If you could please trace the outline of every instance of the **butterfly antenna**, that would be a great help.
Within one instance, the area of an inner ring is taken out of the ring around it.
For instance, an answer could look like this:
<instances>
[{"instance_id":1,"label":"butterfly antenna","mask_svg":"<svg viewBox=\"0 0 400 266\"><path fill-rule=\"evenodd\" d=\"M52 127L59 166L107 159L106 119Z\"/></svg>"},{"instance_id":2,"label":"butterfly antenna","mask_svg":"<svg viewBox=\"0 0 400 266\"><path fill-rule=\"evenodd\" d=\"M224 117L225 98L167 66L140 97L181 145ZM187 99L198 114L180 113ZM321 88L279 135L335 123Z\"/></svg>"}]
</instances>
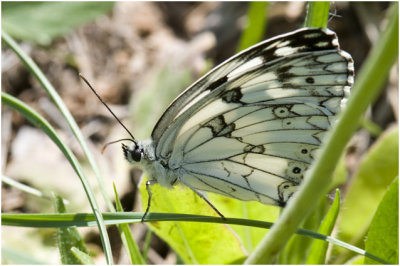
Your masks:
<instances>
[{"instance_id":1,"label":"butterfly antenna","mask_svg":"<svg viewBox=\"0 0 400 266\"><path fill-rule=\"evenodd\" d=\"M112 115L118 122L128 133L132 139L128 139L136 144L137 144L136 140L135 139L131 133L127 128L114 113L103 100L94 89L85 77L80 73L79 74L80 78L85 82L92 91L102 103L108 110ZM119 141L114 141L114 142L107 143L103 148L103 151L109 144L114 143ZM121 139L124 140L128 140L126 139ZM120 141L122 140L118 140Z\"/></svg>"}]
</instances>

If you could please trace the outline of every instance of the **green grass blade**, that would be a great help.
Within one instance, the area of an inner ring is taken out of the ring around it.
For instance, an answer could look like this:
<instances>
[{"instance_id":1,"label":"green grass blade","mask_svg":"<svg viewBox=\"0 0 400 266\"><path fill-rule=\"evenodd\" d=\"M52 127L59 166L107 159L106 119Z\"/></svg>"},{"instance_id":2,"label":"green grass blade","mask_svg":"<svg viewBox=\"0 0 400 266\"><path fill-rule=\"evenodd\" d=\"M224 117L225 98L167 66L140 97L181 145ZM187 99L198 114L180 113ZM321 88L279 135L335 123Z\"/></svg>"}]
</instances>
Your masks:
<instances>
[{"instance_id":1,"label":"green grass blade","mask_svg":"<svg viewBox=\"0 0 400 266\"><path fill-rule=\"evenodd\" d=\"M13 179L3 175L2 174L1 181L4 183L8 185L16 188L29 194L46 199L47 200L52 200L51 196L50 196L43 192L24 184L17 181ZM64 204L69 204L69 201L65 199L63 200Z\"/></svg>"},{"instance_id":2,"label":"green grass blade","mask_svg":"<svg viewBox=\"0 0 400 266\"><path fill-rule=\"evenodd\" d=\"M245 29L243 32L239 43L238 52L247 48L261 41L263 37L265 31L266 25L266 15L268 4L268 2L261 1L257 2L249 2L249 8L247 14L247 24Z\"/></svg>"},{"instance_id":3,"label":"green grass blade","mask_svg":"<svg viewBox=\"0 0 400 266\"><path fill-rule=\"evenodd\" d=\"M112 259L111 248L104 222L101 215L98 205L90 186L81 169L78 161L74 155L67 146L65 146L52 127L43 117L24 103L16 98L6 93L2 92L2 103L16 110L35 126L41 129L44 133L48 135L53 142L58 146L64 155L70 163L74 170L77 174L81 182L86 193L92 209L95 215L101 238L105 252L108 263L112 264Z\"/></svg>"},{"instance_id":4,"label":"green grass blade","mask_svg":"<svg viewBox=\"0 0 400 266\"><path fill-rule=\"evenodd\" d=\"M128 224L121 224L117 227L120 231L120 235L126 250L130 257L132 264L146 264L137 244L135 240L132 236L132 234ZM113 184L115 196L116 204L116 208L118 212L123 212L123 209L120 201L118 195L115 184Z\"/></svg>"},{"instance_id":5,"label":"green grass blade","mask_svg":"<svg viewBox=\"0 0 400 266\"><path fill-rule=\"evenodd\" d=\"M364 118L360 120L360 125L369 132L372 136L377 137L383 132L383 130L379 125L375 123L371 120L366 118Z\"/></svg>"},{"instance_id":6,"label":"green grass blade","mask_svg":"<svg viewBox=\"0 0 400 266\"><path fill-rule=\"evenodd\" d=\"M337 188L335 196L335 199L330 209L322 222L318 233L325 235L329 235L331 234L337 219L339 213L340 205L340 192ZM318 240L314 240L307 260L306 264L325 264L326 257L326 253L328 246L328 242Z\"/></svg>"},{"instance_id":7,"label":"green grass blade","mask_svg":"<svg viewBox=\"0 0 400 266\"><path fill-rule=\"evenodd\" d=\"M95 218L92 213L69 214L23 214L3 213L1 221L3 225L14 226L29 227L46 228L76 226L81 227L92 226L96 226ZM267 229L271 228L273 223L264 221L235 218L227 218L224 221L221 217L171 213L149 213L146 217L145 222L170 222L175 221L186 222L215 223L235 225L249 226ZM382 263L386 263L385 261L361 249L339 240L332 237L323 235L318 233L303 229L297 229L296 234L326 241L350 250L359 254L376 260ZM117 224L141 222L143 213L139 212L119 213L103 213L103 217L107 225L113 225Z\"/></svg>"},{"instance_id":8,"label":"green grass blade","mask_svg":"<svg viewBox=\"0 0 400 266\"><path fill-rule=\"evenodd\" d=\"M311 27L326 28L329 14L330 1L311 1L313 2L308 2L307 14L305 22L304 27Z\"/></svg>"},{"instance_id":9,"label":"green grass blade","mask_svg":"<svg viewBox=\"0 0 400 266\"><path fill-rule=\"evenodd\" d=\"M330 184L332 174L344 148L358 126L354 121L359 121L360 117L378 95L398 54L398 22L397 3L394 3L391 13L389 17L388 25L380 37L378 43L374 46L363 67L361 70L346 107L333 129L327 135L322 146L320 157L316 160L311 169L307 173L301 190L294 196L294 200L289 201L279 220L248 259L245 263L250 264L269 264L273 262L276 256L283 248L291 236L296 230L305 217L313 210L317 203L317 199L321 198Z\"/></svg>"},{"instance_id":10,"label":"green grass blade","mask_svg":"<svg viewBox=\"0 0 400 266\"><path fill-rule=\"evenodd\" d=\"M67 108L59 95L55 89L43 73L36 64L19 46L6 32L2 31L2 38L7 45L11 48L26 66L28 69L35 77L46 91L65 119L82 148L96 176L103 197L108 207L111 211L115 211L114 207L106 192L105 185L99 169L92 155L78 126L73 117Z\"/></svg>"},{"instance_id":11,"label":"green grass blade","mask_svg":"<svg viewBox=\"0 0 400 266\"><path fill-rule=\"evenodd\" d=\"M143 256L146 263L147 261L149 248L150 248L151 237L153 233L152 230L148 229L146 233L145 242L144 240Z\"/></svg>"},{"instance_id":12,"label":"green grass blade","mask_svg":"<svg viewBox=\"0 0 400 266\"><path fill-rule=\"evenodd\" d=\"M88 265L93 265L95 264L93 260L87 253L83 252L77 248L72 246L71 251L76 258L81 264Z\"/></svg>"},{"instance_id":13,"label":"green grass blade","mask_svg":"<svg viewBox=\"0 0 400 266\"><path fill-rule=\"evenodd\" d=\"M77 227L62 227L57 229L57 237L58 247L60 252L61 260L62 264L81 264L81 261L71 252L71 248L75 248L86 254L89 253L85 245L85 244L76 228ZM57 213L66 213L66 208L63 203L62 198L55 194L54 199L55 208Z\"/></svg>"}]
</instances>

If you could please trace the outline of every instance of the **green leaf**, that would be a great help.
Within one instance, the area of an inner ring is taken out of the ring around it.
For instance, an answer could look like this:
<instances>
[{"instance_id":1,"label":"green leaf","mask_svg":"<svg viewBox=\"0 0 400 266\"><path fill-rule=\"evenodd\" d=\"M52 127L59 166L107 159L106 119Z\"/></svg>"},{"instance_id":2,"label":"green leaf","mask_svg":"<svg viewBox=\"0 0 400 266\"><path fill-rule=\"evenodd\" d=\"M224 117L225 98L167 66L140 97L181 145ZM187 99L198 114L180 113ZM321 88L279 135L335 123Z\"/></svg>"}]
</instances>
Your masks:
<instances>
[{"instance_id":1,"label":"green leaf","mask_svg":"<svg viewBox=\"0 0 400 266\"><path fill-rule=\"evenodd\" d=\"M57 240L62 262L64 264L81 264L81 261L71 252L71 248L74 247L84 253L88 253L87 249L84 242L80 236L78 231L77 231L76 227L62 227L57 229ZM54 198L55 208L57 213L66 213L66 208L63 202L62 198L57 195L56 194Z\"/></svg>"},{"instance_id":2,"label":"green leaf","mask_svg":"<svg viewBox=\"0 0 400 266\"><path fill-rule=\"evenodd\" d=\"M112 2L2 2L2 30L6 31L12 36L20 40L46 45L50 44L53 39L64 35L70 32L75 28L104 14L110 11L115 3Z\"/></svg>"},{"instance_id":3,"label":"green leaf","mask_svg":"<svg viewBox=\"0 0 400 266\"><path fill-rule=\"evenodd\" d=\"M246 256L239 239L228 226L220 224L215 224L184 222L152 222L147 224L153 231L173 248L186 264L226 264L243 261ZM152 197L150 212L156 212L179 213L212 215L216 215L214 210L202 199L197 196L194 192L187 188L182 186L177 186L170 190L161 187L157 184L150 186ZM144 181L140 187L142 202L142 208L146 210L148 197ZM153 214L149 213L149 217Z\"/></svg>"},{"instance_id":4,"label":"green leaf","mask_svg":"<svg viewBox=\"0 0 400 266\"><path fill-rule=\"evenodd\" d=\"M212 193L208 193L208 197L216 208L226 217L233 217L265 221L273 221L277 220L281 208L265 205L258 202L248 202L235 199ZM230 226L240 238L245 248L248 253L252 252L265 235L268 230L252 227L233 225Z\"/></svg>"},{"instance_id":5,"label":"green leaf","mask_svg":"<svg viewBox=\"0 0 400 266\"><path fill-rule=\"evenodd\" d=\"M257 1L255 2L250 2L249 7L247 14L247 24L245 29L243 32L239 43L238 52L247 48L261 41L263 37L265 31L266 25L266 15L268 4L269 2Z\"/></svg>"},{"instance_id":6,"label":"green leaf","mask_svg":"<svg viewBox=\"0 0 400 266\"><path fill-rule=\"evenodd\" d=\"M365 246L366 246L366 251L389 262L390 264L399 265L399 245L398 247L399 239L399 201L398 203L399 195L399 183L397 178L390 186L382 200L375 214L371 224ZM376 261L368 258L365 258L364 264L376 264Z\"/></svg>"},{"instance_id":7,"label":"green leaf","mask_svg":"<svg viewBox=\"0 0 400 266\"><path fill-rule=\"evenodd\" d=\"M356 256L355 256L348 261L347 260L346 265L362 265L364 261L364 258L366 257L358 255Z\"/></svg>"},{"instance_id":8,"label":"green leaf","mask_svg":"<svg viewBox=\"0 0 400 266\"><path fill-rule=\"evenodd\" d=\"M132 264L145 264L145 262L140 251L138 246L135 240L132 236L132 234L128 224L120 224L118 229L119 229L122 241L128 254L130 257ZM116 210L119 212L123 212L123 209L120 201L118 195L115 184L113 184L115 196L116 204Z\"/></svg>"},{"instance_id":9,"label":"green leaf","mask_svg":"<svg viewBox=\"0 0 400 266\"><path fill-rule=\"evenodd\" d=\"M95 264L93 260L87 253L83 252L79 249L75 247L72 247L71 250L71 252L80 263L80 264L89 265L93 265Z\"/></svg>"},{"instance_id":10,"label":"green leaf","mask_svg":"<svg viewBox=\"0 0 400 266\"><path fill-rule=\"evenodd\" d=\"M335 196L335 199L329 211L324 218L318 231L318 233L325 235L329 235L331 234L337 219L339 213L340 205L340 192L337 188ZM314 240L307 260L307 264L325 264L326 253L328 246L328 242L320 240Z\"/></svg>"},{"instance_id":11,"label":"green leaf","mask_svg":"<svg viewBox=\"0 0 400 266\"><path fill-rule=\"evenodd\" d=\"M316 1L314 2L309 2L308 5L306 20L304 26L307 27L315 27L326 28L328 19L330 3L329 1Z\"/></svg>"},{"instance_id":12,"label":"green leaf","mask_svg":"<svg viewBox=\"0 0 400 266\"><path fill-rule=\"evenodd\" d=\"M340 238L350 242L355 243L362 239L367 231L375 211L387 190L388 187L398 175L398 128L392 128L381 136L370 149L363 159L355 175L352 183L345 198L339 224Z\"/></svg>"}]
</instances>

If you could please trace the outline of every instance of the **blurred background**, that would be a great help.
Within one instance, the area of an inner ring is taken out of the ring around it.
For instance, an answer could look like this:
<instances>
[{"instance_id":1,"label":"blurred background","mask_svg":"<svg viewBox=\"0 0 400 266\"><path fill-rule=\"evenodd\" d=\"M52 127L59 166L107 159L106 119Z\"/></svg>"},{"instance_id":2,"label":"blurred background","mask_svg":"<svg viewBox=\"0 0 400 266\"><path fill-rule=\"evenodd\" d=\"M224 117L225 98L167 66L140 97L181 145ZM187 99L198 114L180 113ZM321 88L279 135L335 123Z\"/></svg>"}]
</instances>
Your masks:
<instances>
[{"instance_id":1,"label":"blurred background","mask_svg":"<svg viewBox=\"0 0 400 266\"><path fill-rule=\"evenodd\" d=\"M113 198L112 181L116 184L125 211L140 210L137 187L141 176L140 169L132 169L124 160L119 144L112 145L101 155L102 146L107 142L128 137L126 133L87 87L79 78L78 73L82 73L91 83L104 100L138 140L148 138L154 125L167 106L179 93L211 68L237 52L241 35L247 24L248 2L128 2L76 3L50 2L42 3L2 2L2 29L15 38L39 66L60 95L80 127L101 169L111 198ZM62 196L70 202L67 207L70 212L90 212L90 208L81 184L63 155L48 137L30 124L17 113L3 106L1 118L2 128L2 174L42 191L53 191ZM337 33L341 48L351 54L355 63L356 76L385 22L384 18L389 2L334 2L331 6L331 12L328 27ZM40 85L14 53L3 42L2 47L2 90L20 99L39 112L57 129L57 133L66 141L78 158L85 162L83 153L61 115ZM396 66L378 100L368 111L368 118L375 123L372 130L360 129L349 145L346 161L349 178L365 152L374 142L378 133L398 124L398 69ZM59 256L54 237L55 229L30 229L11 227L2 227L2 245L19 249L49 264L59 264ZM306 8L305 2L270 2L265 10L265 39L300 28L304 23ZM2 213L54 213L51 201L24 193L12 186L2 183L1 200ZM149 264L174 264L180 261L174 252L156 235L152 235L149 257ZM98 263L104 262L97 228L79 228ZM123 251L117 230L113 227L108 227L115 261L122 264L130 263ZM136 224L131 226L135 237L141 244L145 237L146 225ZM107 211L107 207L98 196L102 211ZM96 188L96 180L91 176L92 185Z\"/></svg>"}]
</instances>

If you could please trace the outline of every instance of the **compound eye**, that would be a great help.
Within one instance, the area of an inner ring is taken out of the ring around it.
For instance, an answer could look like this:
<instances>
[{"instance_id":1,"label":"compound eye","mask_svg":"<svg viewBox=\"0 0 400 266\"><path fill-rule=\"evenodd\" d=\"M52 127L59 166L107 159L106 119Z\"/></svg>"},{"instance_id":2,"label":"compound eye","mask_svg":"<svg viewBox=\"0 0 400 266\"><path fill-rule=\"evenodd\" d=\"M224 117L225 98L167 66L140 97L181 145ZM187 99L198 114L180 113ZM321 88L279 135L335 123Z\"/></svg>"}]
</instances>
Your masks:
<instances>
[{"instance_id":1,"label":"compound eye","mask_svg":"<svg viewBox=\"0 0 400 266\"><path fill-rule=\"evenodd\" d=\"M127 161L132 163L134 161L139 163L143 155L143 149L138 148L136 145L133 145L129 147L127 145L123 144L122 143L122 147L125 158Z\"/></svg>"},{"instance_id":2,"label":"compound eye","mask_svg":"<svg viewBox=\"0 0 400 266\"><path fill-rule=\"evenodd\" d=\"M134 161L139 162L140 162L140 161L142 157L142 150L140 149L136 149L138 148L134 149L131 153L131 156Z\"/></svg>"}]
</instances>

